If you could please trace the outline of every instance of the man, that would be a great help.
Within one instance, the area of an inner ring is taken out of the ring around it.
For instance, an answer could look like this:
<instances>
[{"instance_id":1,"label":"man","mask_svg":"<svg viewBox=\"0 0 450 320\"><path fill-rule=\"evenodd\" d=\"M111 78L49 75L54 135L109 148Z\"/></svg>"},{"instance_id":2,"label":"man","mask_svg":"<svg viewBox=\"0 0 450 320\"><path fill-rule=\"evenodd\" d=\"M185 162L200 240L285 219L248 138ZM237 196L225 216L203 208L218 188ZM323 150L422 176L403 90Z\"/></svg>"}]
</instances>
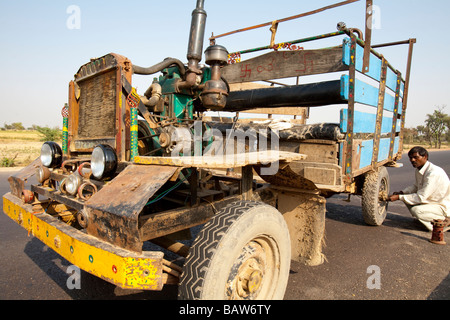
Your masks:
<instances>
[{"instance_id":1,"label":"man","mask_svg":"<svg viewBox=\"0 0 450 320\"><path fill-rule=\"evenodd\" d=\"M445 171L441 168L428 161L428 154L427 150L421 147L414 147L409 151L408 156L413 167L416 168L415 175L415 184L399 192L395 192L389 198L390 202L400 200L404 202L413 216L419 220L429 231L433 231L433 220L446 220L450 215L450 181ZM445 230L449 229L448 226Z\"/></svg>"}]
</instances>

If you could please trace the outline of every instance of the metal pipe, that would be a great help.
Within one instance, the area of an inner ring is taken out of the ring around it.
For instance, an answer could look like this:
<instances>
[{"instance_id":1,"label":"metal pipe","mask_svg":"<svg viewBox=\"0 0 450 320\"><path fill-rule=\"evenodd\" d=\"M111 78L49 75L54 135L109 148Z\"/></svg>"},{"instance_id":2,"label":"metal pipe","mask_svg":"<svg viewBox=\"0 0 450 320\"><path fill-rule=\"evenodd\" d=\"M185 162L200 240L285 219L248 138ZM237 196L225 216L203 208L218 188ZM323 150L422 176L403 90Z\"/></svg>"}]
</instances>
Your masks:
<instances>
[{"instance_id":1,"label":"metal pipe","mask_svg":"<svg viewBox=\"0 0 450 320\"><path fill-rule=\"evenodd\" d=\"M282 19L274 20L279 23L312 15L323 11L352 3L359 1L360 0L348 0L324 7L311 11ZM261 24L229 32L215 36L210 37L209 40L211 41L215 41L215 39L229 35L241 32L255 29L263 27L272 25L273 21Z\"/></svg>"},{"instance_id":2,"label":"metal pipe","mask_svg":"<svg viewBox=\"0 0 450 320\"><path fill-rule=\"evenodd\" d=\"M177 91L180 92L184 89L190 89L198 85L197 80L197 75L201 75L203 73L199 68L199 63L202 58L203 45L207 14L203 8L204 4L204 0L198 0L196 8L193 10L191 24L188 47L187 55L188 63L188 69L185 81L181 81L177 83Z\"/></svg>"},{"instance_id":3,"label":"metal pipe","mask_svg":"<svg viewBox=\"0 0 450 320\"><path fill-rule=\"evenodd\" d=\"M338 31L330 33L300 39L284 42L292 45L293 44L303 43L327 38L333 37L345 34L345 32L343 31ZM255 52L274 48L269 45L267 46L259 47L251 49L248 49L231 53L229 54L232 55L238 53L242 54ZM277 47L281 44L275 44L274 47Z\"/></svg>"},{"instance_id":4,"label":"metal pipe","mask_svg":"<svg viewBox=\"0 0 450 320\"><path fill-rule=\"evenodd\" d=\"M260 108L293 107L301 107L306 106L310 107L317 106L346 103L346 101L342 98L340 93L342 81L338 80L324 82L285 87L266 88L262 89L246 90L230 92L227 101L224 111L235 112Z\"/></svg>"},{"instance_id":5,"label":"metal pipe","mask_svg":"<svg viewBox=\"0 0 450 320\"><path fill-rule=\"evenodd\" d=\"M157 105L157 104L161 98L162 92L162 88L160 84L155 82L147 89L143 96L140 97L142 102L147 106L149 107L153 107Z\"/></svg>"},{"instance_id":6,"label":"metal pipe","mask_svg":"<svg viewBox=\"0 0 450 320\"><path fill-rule=\"evenodd\" d=\"M150 75L159 72L164 69L167 68L172 65L176 65L177 66L182 77L184 77L186 72L184 64L179 60L174 58L166 58L165 60L153 66L145 68L146 67L142 67L135 65L133 65L132 69L134 74L146 75Z\"/></svg>"},{"instance_id":7,"label":"metal pipe","mask_svg":"<svg viewBox=\"0 0 450 320\"><path fill-rule=\"evenodd\" d=\"M202 58L204 36L206 23L206 19L207 15L204 9L204 0L197 0L197 4L195 9L193 10L191 24L189 40L187 56L188 62L189 60L189 65L193 64L198 65Z\"/></svg>"},{"instance_id":8,"label":"metal pipe","mask_svg":"<svg viewBox=\"0 0 450 320\"><path fill-rule=\"evenodd\" d=\"M91 166L90 162L83 162L78 166L77 170L80 176L81 176L88 179L88 177L89 179L92 172L91 167Z\"/></svg>"},{"instance_id":9,"label":"metal pipe","mask_svg":"<svg viewBox=\"0 0 450 320\"><path fill-rule=\"evenodd\" d=\"M87 200L98 191L96 185L89 181L85 181L78 187L77 191L78 197L86 201ZM89 192L86 194L84 192L85 190ZM87 187L91 189L90 191L87 190Z\"/></svg>"},{"instance_id":10,"label":"metal pipe","mask_svg":"<svg viewBox=\"0 0 450 320\"><path fill-rule=\"evenodd\" d=\"M374 47L382 47L379 45L377 46L373 46L370 48L370 52L380 59L383 59L383 57L381 54L374 50ZM356 36L356 40L357 44L363 47L365 46L365 42L361 39L357 37ZM352 32L350 29L343 29L343 33L344 32L349 36L351 36ZM395 73L397 73L397 69L396 69L389 63L388 62L388 67Z\"/></svg>"},{"instance_id":11,"label":"metal pipe","mask_svg":"<svg viewBox=\"0 0 450 320\"><path fill-rule=\"evenodd\" d=\"M406 44L410 44L411 41L416 41L416 39L409 39L407 40L399 41L387 43L380 44L374 45L372 45L372 48L378 48L390 46L393 46Z\"/></svg>"}]
</instances>

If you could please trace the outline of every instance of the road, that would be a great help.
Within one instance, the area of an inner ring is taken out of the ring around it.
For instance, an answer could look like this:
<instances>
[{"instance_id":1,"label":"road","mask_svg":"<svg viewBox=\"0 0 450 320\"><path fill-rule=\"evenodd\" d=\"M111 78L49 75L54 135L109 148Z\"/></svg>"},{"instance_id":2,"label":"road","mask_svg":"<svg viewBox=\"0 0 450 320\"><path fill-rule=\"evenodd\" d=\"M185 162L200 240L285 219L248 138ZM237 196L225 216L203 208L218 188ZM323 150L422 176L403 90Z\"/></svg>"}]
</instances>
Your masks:
<instances>
[{"instance_id":1,"label":"road","mask_svg":"<svg viewBox=\"0 0 450 320\"><path fill-rule=\"evenodd\" d=\"M327 200L325 263L316 267L308 267L293 261L285 300L427 300L450 299L450 245L442 246L432 244L428 241L432 235L415 222L401 202L391 203L385 223L379 227L371 227L364 224L361 213L360 198L354 195L349 202L345 202L347 196L337 195ZM26 231L12 221L5 214L0 214L0 300L38 299L43 300L112 299L146 299L151 300L176 299L176 287L168 286L161 292L151 292L124 290L84 273L81 280L81 289L68 289L67 282L69 275L66 271L70 264L35 238L28 236ZM403 158L404 167L399 169L389 169L392 191L399 190L413 182L413 169L406 158ZM430 161L444 168L450 176L450 151L430 152ZM1 169L0 174L0 195L9 191L9 186L6 180L10 173ZM450 243L450 231L446 236L446 240Z\"/></svg>"}]
</instances>

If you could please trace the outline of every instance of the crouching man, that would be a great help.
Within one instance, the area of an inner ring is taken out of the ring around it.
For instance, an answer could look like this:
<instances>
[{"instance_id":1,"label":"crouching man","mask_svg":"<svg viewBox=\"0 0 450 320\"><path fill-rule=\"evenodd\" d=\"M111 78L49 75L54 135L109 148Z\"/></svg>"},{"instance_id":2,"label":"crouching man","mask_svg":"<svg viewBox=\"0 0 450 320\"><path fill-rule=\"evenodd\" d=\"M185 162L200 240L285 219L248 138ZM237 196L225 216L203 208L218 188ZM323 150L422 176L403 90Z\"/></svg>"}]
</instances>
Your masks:
<instances>
[{"instance_id":1,"label":"crouching man","mask_svg":"<svg viewBox=\"0 0 450 320\"><path fill-rule=\"evenodd\" d=\"M427 150L421 147L413 147L408 154L411 163L415 169L415 184L399 192L395 192L389 197L389 201L395 201L400 200L404 202L410 211L413 217L417 218L429 231L433 231L433 220L449 220L445 218L450 217L450 181L445 171L441 168L428 161L429 156ZM448 225L444 231L449 229Z\"/></svg>"}]
</instances>

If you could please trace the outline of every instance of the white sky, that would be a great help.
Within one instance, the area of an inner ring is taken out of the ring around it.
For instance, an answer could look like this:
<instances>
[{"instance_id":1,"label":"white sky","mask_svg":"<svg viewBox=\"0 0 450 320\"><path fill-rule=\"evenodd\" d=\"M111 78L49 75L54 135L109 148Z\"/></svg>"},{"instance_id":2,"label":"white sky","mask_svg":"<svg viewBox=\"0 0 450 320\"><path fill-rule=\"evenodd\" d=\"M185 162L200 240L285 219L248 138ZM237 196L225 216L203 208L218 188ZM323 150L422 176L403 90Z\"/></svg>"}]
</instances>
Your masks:
<instances>
[{"instance_id":1,"label":"white sky","mask_svg":"<svg viewBox=\"0 0 450 320\"><path fill-rule=\"evenodd\" d=\"M27 127L33 124L44 126L62 126L60 111L67 99L69 82L80 66L88 62L90 58L97 57L113 52L126 56L134 63L146 67L157 63L170 56L185 61L191 16L197 0L174 0L170 1L136 0L118 1L78 0L62 1L0 0L0 127L5 123L21 122ZM448 79L450 67L447 61L450 44L447 28L450 9L450 0L374 0L374 4L380 9L377 29L373 30L372 44L417 38L414 53L406 127L415 127L422 124L427 114L432 113L437 105L449 105L445 112L450 113L450 87ZM308 1L304 0L285 0L229 1L205 0L205 8L208 14L206 30L206 39L213 33L217 34L282 18L336 3L341 0ZM348 26L365 30L364 18L365 0L308 17L280 24L275 42L283 42L335 31L337 22L344 21ZM268 45L270 41L270 33L267 27L217 40L231 52ZM406 65L407 46L401 46L391 49L378 49L391 63L404 74ZM339 121L338 112L331 106L312 109L310 122ZM68 29L67 22L72 15L66 11L73 4L80 9L80 29ZM148 86L154 76L134 76L133 83L141 94ZM304 44L305 49L340 44L342 37L317 43ZM205 38L204 50L209 43Z\"/></svg>"}]
</instances>

